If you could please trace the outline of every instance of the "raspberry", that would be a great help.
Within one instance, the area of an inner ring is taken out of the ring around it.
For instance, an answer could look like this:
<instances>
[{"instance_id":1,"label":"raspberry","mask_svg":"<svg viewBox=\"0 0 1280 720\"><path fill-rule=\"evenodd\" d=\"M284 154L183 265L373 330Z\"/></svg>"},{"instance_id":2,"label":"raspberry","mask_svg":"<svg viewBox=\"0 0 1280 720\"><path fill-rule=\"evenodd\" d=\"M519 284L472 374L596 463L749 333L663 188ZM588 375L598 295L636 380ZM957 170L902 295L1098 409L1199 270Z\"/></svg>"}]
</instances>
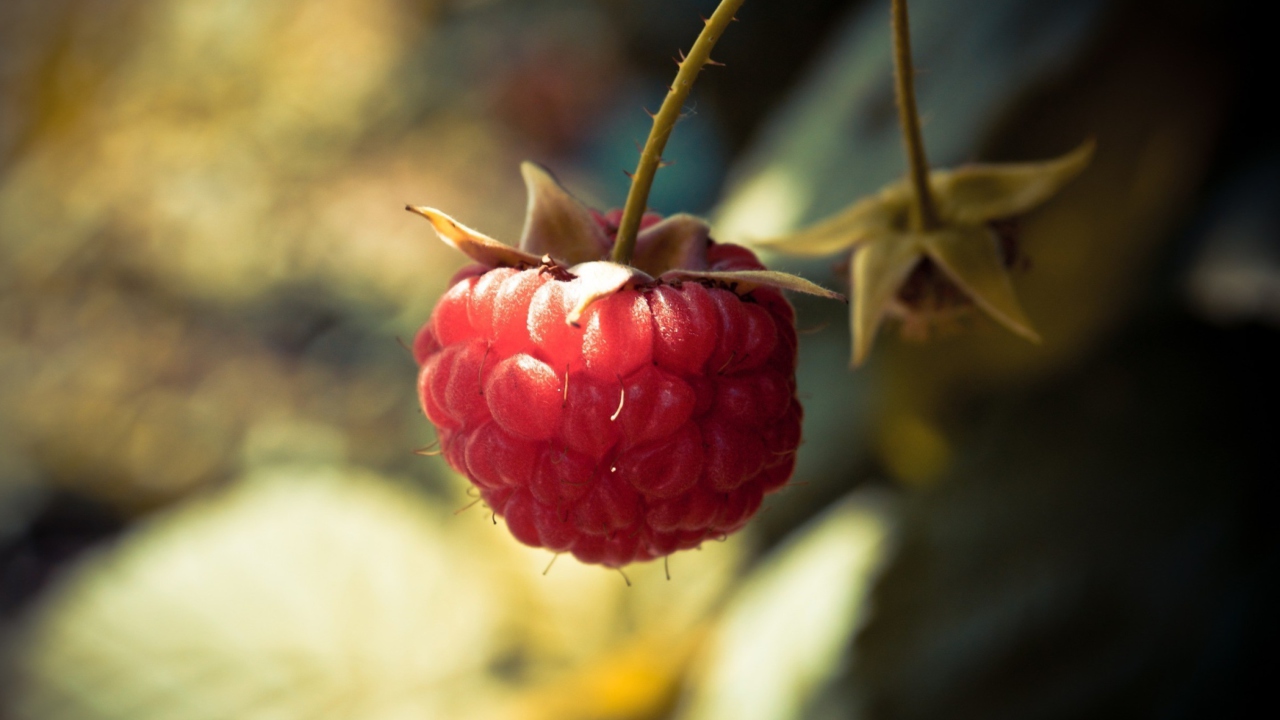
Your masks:
<instances>
[{"instance_id":1,"label":"raspberry","mask_svg":"<svg viewBox=\"0 0 1280 720\"><path fill-rule=\"evenodd\" d=\"M557 264L537 266L464 269L455 279L416 338L413 351L420 364L419 393L423 411L436 426L444 456L455 469L469 477L486 503L521 543L574 554L580 561L616 567L660 557L739 530L760 507L763 496L787 484L800 440L801 407L795 396L796 340L793 310L777 289L761 286L740 294L726 284L707 280L652 279L635 283L592 302L574 325L566 321L584 293L583 280ZM706 241L706 265L710 272L765 270L749 249ZM593 215L606 239L616 230L616 216Z\"/></svg>"},{"instance_id":2,"label":"raspberry","mask_svg":"<svg viewBox=\"0 0 1280 720\"><path fill-rule=\"evenodd\" d=\"M787 289L835 299L845 299L802 278L766 269L749 249L712 242L706 222L682 213L666 218L643 211L663 150L693 82L743 0L721 0L679 68L641 154L624 209L602 214L581 204L535 163L521 165L530 199L518 248L494 240L429 207L406 207L428 219L441 239L478 263L459 273L414 341L422 409L436 426L444 458L473 482L484 500L521 543L574 554L580 561L615 567L665 556L740 529L760 507L764 494L785 486L794 468L802 411L795 397L796 343L794 312L778 290Z\"/></svg>"},{"instance_id":3,"label":"raspberry","mask_svg":"<svg viewBox=\"0 0 1280 720\"><path fill-rule=\"evenodd\" d=\"M706 223L689 215L643 215L638 233L618 243L622 211L600 213L583 206L537 165L521 166L531 196L524 231L517 249L480 234L433 208L408 207L428 219L441 239L477 262L459 271L412 346L420 368L418 391L423 411L437 427L442 453L451 466L471 479L483 499L519 541L612 567L653 559L738 530L759 510L764 495L785 486L793 472L803 412L795 396L796 340L794 313L780 289L844 299L802 278L765 269L749 249L711 241Z\"/></svg>"}]
</instances>

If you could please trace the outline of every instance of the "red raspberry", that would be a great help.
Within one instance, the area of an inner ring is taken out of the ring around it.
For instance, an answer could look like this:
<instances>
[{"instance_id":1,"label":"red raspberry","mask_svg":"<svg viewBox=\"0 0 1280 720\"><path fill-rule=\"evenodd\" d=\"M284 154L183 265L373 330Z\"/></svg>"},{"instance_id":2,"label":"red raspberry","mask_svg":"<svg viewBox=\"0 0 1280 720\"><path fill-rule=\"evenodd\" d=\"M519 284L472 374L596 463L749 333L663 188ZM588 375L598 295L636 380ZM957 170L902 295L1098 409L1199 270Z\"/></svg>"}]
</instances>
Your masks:
<instances>
[{"instance_id":1,"label":"red raspberry","mask_svg":"<svg viewBox=\"0 0 1280 720\"><path fill-rule=\"evenodd\" d=\"M761 506L762 496L785 485L794 468L802 411L795 395L796 341L793 310L778 290L763 286L741 295L720 282L658 279L617 291L590 304L575 327L565 321L581 296L582 282L557 265L521 269L472 267L461 272L415 340L414 353L421 366L418 391L424 411L437 428L443 453L452 467L471 478L484 500L522 543L574 554L580 561L617 567L693 547L741 528ZM711 271L764 270L753 253L742 247L708 242L705 260ZM594 215L607 236L616 231L616 217Z\"/></svg>"},{"instance_id":2,"label":"red raspberry","mask_svg":"<svg viewBox=\"0 0 1280 720\"><path fill-rule=\"evenodd\" d=\"M437 427L444 456L453 467L468 476L495 513L504 517L517 540L613 567L653 559L740 529L759 508L763 495L784 486L793 472L803 410L795 398L796 339L793 313L780 288L836 299L843 297L796 276L766 270L748 249L710 241L707 223L688 215L644 215L621 263L612 258L622 212L600 213L583 206L538 165L522 165L530 200L519 247L511 247L467 227L432 207L408 207L428 219L442 240L479 263L460 271L415 341L422 408Z\"/></svg>"}]
</instances>

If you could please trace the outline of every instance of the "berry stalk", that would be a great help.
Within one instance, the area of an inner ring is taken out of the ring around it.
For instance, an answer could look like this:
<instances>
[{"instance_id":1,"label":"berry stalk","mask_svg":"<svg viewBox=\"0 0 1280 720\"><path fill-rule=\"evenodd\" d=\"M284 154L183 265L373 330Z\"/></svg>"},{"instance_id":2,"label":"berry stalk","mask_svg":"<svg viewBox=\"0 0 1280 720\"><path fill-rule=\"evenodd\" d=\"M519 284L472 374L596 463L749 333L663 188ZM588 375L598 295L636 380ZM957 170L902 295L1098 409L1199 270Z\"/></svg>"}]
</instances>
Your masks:
<instances>
[{"instance_id":1,"label":"berry stalk","mask_svg":"<svg viewBox=\"0 0 1280 720\"><path fill-rule=\"evenodd\" d=\"M630 264L641 219L647 207L647 202L656 171L660 166L662 153L697 77L704 65L716 63L709 58L712 49L745 0L722 0L712 16L705 21L705 25L687 56L680 61L677 76L653 121L653 125L634 173L611 257L612 262Z\"/></svg>"},{"instance_id":2,"label":"berry stalk","mask_svg":"<svg viewBox=\"0 0 1280 720\"><path fill-rule=\"evenodd\" d=\"M908 160L910 180L914 191L913 220L916 229L927 232L936 229L939 225L936 207L928 182L928 166L921 132L914 88L914 69L911 57L910 38L907 0L892 0L892 29L894 51L895 89L901 127Z\"/></svg>"}]
</instances>

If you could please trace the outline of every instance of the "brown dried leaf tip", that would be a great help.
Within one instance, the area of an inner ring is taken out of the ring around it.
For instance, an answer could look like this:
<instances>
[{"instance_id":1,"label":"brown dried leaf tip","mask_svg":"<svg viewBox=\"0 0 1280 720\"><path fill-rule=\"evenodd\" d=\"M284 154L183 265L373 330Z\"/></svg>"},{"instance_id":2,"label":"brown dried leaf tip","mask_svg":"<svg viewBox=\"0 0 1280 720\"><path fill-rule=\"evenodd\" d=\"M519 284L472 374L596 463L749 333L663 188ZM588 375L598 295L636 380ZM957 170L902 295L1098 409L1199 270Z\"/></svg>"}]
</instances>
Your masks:
<instances>
[{"instance_id":1,"label":"brown dried leaf tip","mask_svg":"<svg viewBox=\"0 0 1280 720\"><path fill-rule=\"evenodd\" d=\"M1007 221L1047 201L1089 164L1096 146L1091 139L1060 158L1040 163L973 165L929 173L929 186L939 214L937 226L927 230L916 229L911 220L913 192L907 179L893 184L872 196L859 200L840 213L794 234L755 242L757 246L799 256L823 256L851 250L850 281L853 298L851 317L853 366L864 363L879 327L887 315L902 319L904 334L920 338L951 324L956 316L978 307L1013 332L1035 342L1040 340L1014 294L1010 271L1017 260Z\"/></svg>"}]
</instances>

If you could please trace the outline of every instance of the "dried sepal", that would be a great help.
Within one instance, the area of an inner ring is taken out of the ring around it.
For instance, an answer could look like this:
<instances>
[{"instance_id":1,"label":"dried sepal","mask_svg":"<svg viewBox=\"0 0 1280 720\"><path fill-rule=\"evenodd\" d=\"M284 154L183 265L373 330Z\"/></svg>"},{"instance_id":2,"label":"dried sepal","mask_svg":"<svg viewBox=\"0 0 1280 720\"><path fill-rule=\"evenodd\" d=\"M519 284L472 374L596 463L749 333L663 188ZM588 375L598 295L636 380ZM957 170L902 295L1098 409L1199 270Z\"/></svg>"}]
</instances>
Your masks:
<instances>
[{"instance_id":1,"label":"dried sepal","mask_svg":"<svg viewBox=\"0 0 1280 720\"><path fill-rule=\"evenodd\" d=\"M709 226L702 219L686 214L677 214L668 217L643 230L638 234L631 265L653 276L657 276L674 269L702 270L707 268L706 251L709 244Z\"/></svg>"},{"instance_id":2,"label":"dried sepal","mask_svg":"<svg viewBox=\"0 0 1280 720\"><path fill-rule=\"evenodd\" d=\"M893 303L900 288L922 257L922 249L916 235L902 234L887 242L867 243L855 251L850 268L850 284L854 300L850 316L852 336L852 365L861 365L868 356L878 329Z\"/></svg>"},{"instance_id":3,"label":"dried sepal","mask_svg":"<svg viewBox=\"0 0 1280 720\"><path fill-rule=\"evenodd\" d=\"M1017 299L1009 273L1000 254L999 241L995 234L985 226L972 227L955 227L924 235L922 241L925 253L939 265L950 279L987 313L1010 330L1033 342L1040 342L1040 337L1035 331Z\"/></svg>"},{"instance_id":4,"label":"dried sepal","mask_svg":"<svg viewBox=\"0 0 1280 720\"><path fill-rule=\"evenodd\" d=\"M931 172L930 183L939 204L939 212L948 224L971 225L982 224L992 220L1012 217L1023 214L1044 203L1088 166L1097 144L1090 138L1069 153L1052 160L1035 163L977 164L964 166L948 171Z\"/></svg>"},{"instance_id":5,"label":"dried sepal","mask_svg":"<svg viewBox=\"0 0 1280 720\"><path fill-rule=\"evenodd\" d=\"M609 240L587 207L565 190L551 174L539 165L525 161L521 168L527 191L527 207L525 221L519 248L523 251L538 257L548 255L567 266L598 260L608 252Z\"/></svg>"},{"instance_id":6,"label":"dried sepal","mask_svg":"<svg viewBox=\"0 0 1280 720\"><path fill-rule=\"evenodd\" d=\"M751 245L776 250L785 254L807 257L819 257L847 250L862 241L871 238L887 227L905 227L910 204L910 190L904 181L889 186L874 195L861 199L839 213L793 234L753 241Z\"/></svg>"},{"instance_id":7,"label":"dried sepal","mask_svg":"<svg viewBox=\"0 0 1280 720\"><path fill-rule=\"evenodd\" d=\"M577 265L569 269L569 273L575 277L573 283L576 296L574 306L565 318L568 324L577 326L582 315L592 303L619 291L630 284L651 283L654 278L634 267L606 261L594 261Z\"/></svg>"},{"instance_id":8,"label":"dried sepal","mask_svg":"<svg viewBox=\"0 0 1280 720\"><path fill-rule=\"evenodd\" d=\"M720 271L696 271L676 269L665 273L659 278L667 282L688 280L697 281L707 281L733 287L743 293L762 287L793 291L834 300L847 301L844 295L830 290L799 276L776 271L760 270Z\"/></svg>"},{"instance_id":9,"label":"dried sepal","mask_svg":"<svg viewBox=\"0 0 1280 720\"><path fill-rule=\"evenodd\" d=\"M536 266L541 263L541 258L511 247L474 230L458 222L446 214L433 208L408 205L406 209L425 217L442 240L478 263L487 267L511 267Z\"/></svg>"}]
</instances>

